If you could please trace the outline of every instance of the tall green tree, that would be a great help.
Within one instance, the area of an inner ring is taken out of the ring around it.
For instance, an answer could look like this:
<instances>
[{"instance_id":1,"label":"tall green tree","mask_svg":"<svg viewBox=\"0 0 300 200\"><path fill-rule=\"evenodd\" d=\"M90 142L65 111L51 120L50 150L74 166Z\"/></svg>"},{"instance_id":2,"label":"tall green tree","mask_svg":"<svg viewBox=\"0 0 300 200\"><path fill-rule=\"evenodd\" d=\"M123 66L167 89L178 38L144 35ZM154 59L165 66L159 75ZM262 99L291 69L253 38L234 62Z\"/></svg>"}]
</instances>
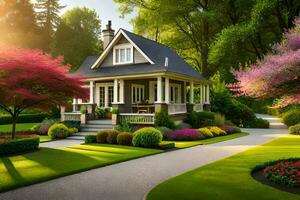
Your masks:
<instances>
[{"instance_id":1,"label":"tall green tree","mask_svg":"<svg viewBox=\"0 0 300 200\"><path fill-rule=\"evenodd\" d=\"M102 49L101 32L101 24L100 20L95 11L84 7L82 8L77 7L70 10L65 13L62 17L60 23L57 28L54 38L52 46L52 51L55 56L62 55L64 56L66 64L72 65L72 70L76 70L88 55L98 55Z\"/></svg>"},{"instance_id":2,"label":"tall green tree","mask_svg":"<svg viewBox=\"0 0 300 200\"><path fill-rule=\"evenodd\" d=\"M39 47L39 41L38 30L35 13L33 8L33 4L28 0L4 0L0 2L0 42L16 46L23 47L27 47L32 48Z\"/></svg>"},{"instance_id":3,"label":"tall green tree","mask_svg":"<svg viewBox=\"0 0 300 200\"><path fill-rule=\"evenodd\" d=\"M61 6L59 2L59 0L37 0L35 6L35 7L37 14L37 21L41 29L41 34L43 38L43 42L42 46L43 50L48 51L50 50L50 44L53 38L54 33L55 29L59 23L60 18L59 16L60 10L64 8L66 6Z\"/></svg>"}]
</instances>

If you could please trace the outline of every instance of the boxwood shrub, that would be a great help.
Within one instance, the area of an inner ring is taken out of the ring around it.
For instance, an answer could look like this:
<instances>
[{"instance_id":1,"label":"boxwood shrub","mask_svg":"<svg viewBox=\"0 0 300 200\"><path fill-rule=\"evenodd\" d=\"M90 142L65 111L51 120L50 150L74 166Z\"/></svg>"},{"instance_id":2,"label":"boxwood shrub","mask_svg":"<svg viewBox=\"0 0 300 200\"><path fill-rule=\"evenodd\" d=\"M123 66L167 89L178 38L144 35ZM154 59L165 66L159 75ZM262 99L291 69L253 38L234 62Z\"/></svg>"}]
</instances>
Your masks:
<instances>
[{"instance_id":1,"label":"boxwood shrub","mask_svg":"<svg viewBox=\"0 0 300 200\"><path fill-rule=\"evenodd\" d=\"M36 114L23 114L18 117L17 123L29 123L42 122L44 119L49 117L49 114L45 113L40 113ZM13 121L12 120L11 116L7 115L3 115L5 116L0 116L0 125L5 124L9 124Z\"/></svg>"},{"instance_id":2,"label":"boxwood shrub","mask_svg":"<svg viewBox=\"0 0 300 200\"><path fill-rule=\"evenodd\" d=\"M133 134L125 132L118 134L117 139L117 144L122 145L131 146L132 144Z\"/></svg>"},{"instance_id":3,"label":"boxwood shrub","mask_svg":"<svg viewBox=\"0 0 300 200\"><path fill-rule=\"evenodd\" d=\"M296 124L298 125L290 126L289 129L289 133L291 134L300 135L300 124Z\"/></svg>"},{"instance_id":4,"label":"boxwood shrub","mask_svg":"<svg viewBox=\"0 0 300 200\"><path fill-rule=\"evenodd\" d=\"M175 143L173 142L167 142L169 143L159 144L159 148L163 150L166 150L175 148Z\"/></svg>"},{"instance_id":5,"label":"boxwood shrub","mask_svg":"<svg viewBox=\"0 0 300 200\"><path fill-rule=\"evenodd\" d=\"M119 134L119 132L115 130L111 130L111 131L108 135L106 139L107 141L107 143L112 144L117 144L117 137Z\"/></svg>"},{"instance_id":6,"label":"boxwood shrub","mask_svg":"<svg viewBox=\"0 0 300 200\"><path fill-rule=\"evenodd\" d=\"M59 124L55 124L50 127L48 131L48 136L52 139L63 139L69 136L69 131L68 127L67 127L63 124L57 123Z\"/></svg>"},{"instance_id":7,"label":"boxwood shrub","mask_svg":"<svg viewBox=\"0 0 300 200\"><path fill-rule=\"evenodd\" d=\"M11 141L0 143L0 155L3 156L12 154L16 154L26 152L37 150L39 147L40 138L38 136L34 136L30 138L19 139Z\"/></svg>"},{"instance_id":8,"label":"boxwood shrub","mask_svg":"<svg viewBox=\"0 0 300 200\"><path fill-rule=\"evenodd\" d=\"M115 130L102 130L98 132L96 137L97 141L97 143L108 143L114 144L118 143L116 141L117 135L119 132ZM111 135L109 139L108 139L108 136ZM109 140L109 142L107 141Z\"/></svg>"},{"instance_id":9,"label":"boxwood shrub","mask_svg":"<svg viewBox=\"0 0 300 200\"><path fill-rule=\"evenodd\" d=\"M284 124L286 124L288 126L292 126L300 123L300 110L298 109L292 109L294 110L290 110L283 114L282 119Z\"/></svg>"},{"instance_id":10,"label":"boxwood shrub","mask_svg":"<svg viewBox=\"0 0 300 200\"><path fill-rule=\"evenodd\" d=\"M97 142L96 135L85 135L85 144L92 143L96 143Z\"/></svg>"},{"instance_id":11,"label":"boxwood shrub","mask_svg":"<svg viewBox=\"0 0 300 200\"><path fill-rule=\"evenodd\" d=\"M61 122L69 128L76 128L79 132L81 129L81 122L79 121L68 120Z\"/></svg>"},{"instance_id":12,"label":"boxwood shrub","mask_svg":"<svg viewBox=\"0 0 300 200\"><path fill-rule=\"evenodd\" d=\"M156 129L152 127L147 127L145 128L144 128L137 130L134 134L132 142L134 146L143 147L149 147L149 148L153 147L157 148L162 140L162 136L161 132Z\"/></svg>"}]
</instances>

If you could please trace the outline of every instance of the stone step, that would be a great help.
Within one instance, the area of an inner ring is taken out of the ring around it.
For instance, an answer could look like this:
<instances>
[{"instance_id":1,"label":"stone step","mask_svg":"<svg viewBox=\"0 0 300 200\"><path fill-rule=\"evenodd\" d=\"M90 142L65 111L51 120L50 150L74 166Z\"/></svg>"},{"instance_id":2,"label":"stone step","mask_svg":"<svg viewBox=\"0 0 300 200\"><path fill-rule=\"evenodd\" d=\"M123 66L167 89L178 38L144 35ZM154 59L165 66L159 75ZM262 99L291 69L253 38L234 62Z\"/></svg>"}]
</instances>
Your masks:
<instances>
[{"instance_id":1,"label":"stone step","mask_svg":"<svg viewBox=\"0 0 300 200\"><path fill-rule=\"evenodd\" d=\"M111 129L114 127L111 125L103 125L91 124L87 124L81 127L83 128L87 128L102 129Z\"/></svg>"},{"instance_id":2,"label":"stone step","mask_svg":"<svg viewBox=\"0 0 300 200\"><path fill-rule=\"evenodd\" d=\"M83 128L82 127L81 132L97 132L103 130L110 130L113 128Z\"/></svg>"},{"instance_id":3,"label":"stone step","mask_svg":"<svg viewBox=\"0 0 300 200\"><path fill-rule=\"evenodd\" d=\"M90 120L90 122L89 120L87 124L92 125L112 125L112 120Z\"/></svg>"}]
</instances>

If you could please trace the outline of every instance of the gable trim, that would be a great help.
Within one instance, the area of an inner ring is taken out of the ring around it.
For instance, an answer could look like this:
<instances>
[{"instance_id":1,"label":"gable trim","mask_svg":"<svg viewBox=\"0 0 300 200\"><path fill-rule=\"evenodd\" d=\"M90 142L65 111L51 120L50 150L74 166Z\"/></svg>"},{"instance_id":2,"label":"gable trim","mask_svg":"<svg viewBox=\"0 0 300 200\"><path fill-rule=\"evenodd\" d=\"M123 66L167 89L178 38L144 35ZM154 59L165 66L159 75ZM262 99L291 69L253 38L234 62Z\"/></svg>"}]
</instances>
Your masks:
<instances>
[{"instance_id":1,"label":"gable trim","mask_svg":"<svg viewBox=\"0 0 300 200\"><path fill-rule=\"evenodd\" d=\"M122 29L119 29L119 30L113 39L109 44L108 46L101 55L92 66L91 69L93 69L100 65L101 64L109 53L112 48L113 50L113 47L119 37L122 35L138 50L147 60L148 61L152 64L154 64L154 62L138 47Z\"/></svg>"}]
</instances>

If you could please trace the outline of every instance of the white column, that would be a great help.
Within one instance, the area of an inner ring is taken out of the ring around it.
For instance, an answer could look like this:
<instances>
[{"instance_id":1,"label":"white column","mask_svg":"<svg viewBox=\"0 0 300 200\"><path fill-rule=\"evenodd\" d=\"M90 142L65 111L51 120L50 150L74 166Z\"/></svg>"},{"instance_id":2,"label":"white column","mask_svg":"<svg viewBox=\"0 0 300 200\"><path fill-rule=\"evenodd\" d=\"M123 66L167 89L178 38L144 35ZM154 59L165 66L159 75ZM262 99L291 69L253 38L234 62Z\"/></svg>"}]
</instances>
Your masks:
<instances>
[{"instance_id":1,"label":"white column","mask_svg":"<svg viewBox=\"0 0 300 200\"><path fill-rule=\"evenodd\" d=\"M203 104L203 91L202 84L199 85L200 93L200 102L198 103Z\"/></svg>"},{"instance_id":2,"label":"white column","mask_svg":"<svg viewBox=\"0 0 300 200\"><path fill-rule=\"evenodd\" d=\"M73 112L76 112L76 100L77 102L76 98L73 98Z\"/></svg>"},{"instance_id":3,"label":"white column","mask_svg":"<svg viewBox=\"0 0 300 200\"><path fill-rule=\"evenodd\" d=\"M104 95L105 93L104 99L105 97L104 102L104 106L105 108L109 107L109 103L108 100L109 102L109 97L108 86L105 86L104 89L105 90Z\"/></svg>"},{"instance_id":4,"label":"white column","mask_svg":"<svg viewBox=\"0 0 300 200\"><path fill-rule=\"evenodd\" d=\"M190 103L193 104L194 102L194 82L190 82Z\"/></svg>"},{"instance_id":5,"label":"white column","mask_svg":"<svg viewBox=\"0 0 300 200\"><path fill-rule=\"evenodd\" d=\"M169 88L170 90L169 83L169 79L167 76L165 79L165 103L168 104L169 104L170 100L170 95Z\"/></svg>"},{"instance_id":6,"label":"white column","mask_svg":"<svg viewBox=\"0 0 300 200\"><path fill-rule=\"evenodd\" d=\"M186 103L186 83L184 80L183 89L183 103Z\"/></svg>"},{"instance_id":7,"label":"white column","mask_svg":"<svg viewBox=\"0 0 300 200\"><path fill-rule=\"evenodd\" d=\"M157 78L157 103L162 103L162 77L160 76L158 77Z\"/></svg>"},{"instance_id":8,"label":"white column","mask_svg":"<svg viewBox=\"0 0 300 200\"><path fill-rule=\"evenodd\" d=\"M120 97L119 95L120 100L119 98L120 102L120 103L124 103L124 81L122 78L120 81L120 95L119 93Z\"/></svg>"},{"instance_id":9,"label":"white column","mask_svg":"<svg viewBox=\"0 0 300 200\"><path fill-rule=\"evenodd\" d=\"M211 86L207 85L207 102L205 103L210 104L210 87Z\"/></svg>"},{"instance_id":10,"label":"white column","mask_svg":"<svg viewBox=\"0 0 300 200\"><path fill-rule=\"evenodd\" d=\"M118 103L118 79L114 79L114 89L113 102L114 104Z\"/></svg>"},{"instance_id":11,"label":"white column","mask_svg":"<svg viewBox=\"0 0 300 200\"><path fill-rule=\"evenodd\" d=\"M201 87L202 89L202 99L201 97L202 101L202 104L205 104L205 96L206 94L205 87L202 83Z\"/></svg>"},{"instance_id":12,"label":"white column","mask_svg":"<svg viewBox=\"0 0 300 200\"><path fill-rule=\"evenodd\" d=\"M90 81L90 103L93 104L94 104L94 81Z\"/></svg>"}]
</instances>

